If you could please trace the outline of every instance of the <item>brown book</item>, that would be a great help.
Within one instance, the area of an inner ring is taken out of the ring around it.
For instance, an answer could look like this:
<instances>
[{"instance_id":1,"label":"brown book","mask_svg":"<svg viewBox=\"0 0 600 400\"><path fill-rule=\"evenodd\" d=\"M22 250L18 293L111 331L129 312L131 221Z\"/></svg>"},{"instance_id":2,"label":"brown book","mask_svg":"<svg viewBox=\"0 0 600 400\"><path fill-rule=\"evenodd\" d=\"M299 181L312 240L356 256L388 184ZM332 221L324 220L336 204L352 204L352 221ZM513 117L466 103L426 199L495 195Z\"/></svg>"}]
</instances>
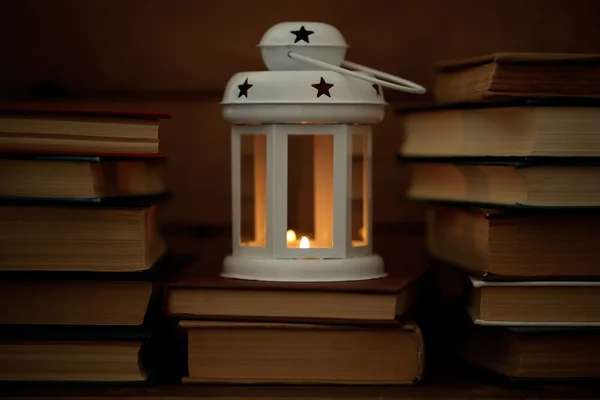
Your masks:
<instances>
[{"instance_id":1,"label":"brown book","mask_svg":"<svg viewBox=\"0 0 600 400\"><path fill-rule=\"evenodd\" d=\"M1 205L0 210L0 270L111 271L136 271L147 270L164 254L165 246L156 228L156 206L146 207L112 208L67 206Z\"/></svg>"},{"instance_id":2,"label":"brown book","mask_svg":"<svg viewBox=\"0 0 600 400\"><path fill-rule=\"evenodd\" d=\"M74 109L42 108L14 108L0 107L0 147L3 153L23 152L34 153L51 153L87 155L110 154L156 154L159 150L159 125L161 120L171 118L171 113L141 111Z\"/></svg>"},{"instance_id":3,"label":"brown book","mask_svg":"<svg viewBox=\"0 0 600 400\"><path fill-rule=\"evenodd\" d=\"M513 212L475 208L441 207L432 207L427 210L426 223L427 248L430 255L435 259L457 266L482 279L570 278L600 277L600 249L595 242L600 233L600 214L574 213Z\"/></svg>"},{"instance_id":4,"label":"brown book","mask_svg":"<svg viewBox=\"0 0 600 400\"><path fill-rule=\"evenodd\" d=\"M571 101L563 104L537 101L517 106L457 107L432 107L413 110L399 110L403 125L403 141L399 152L402 157L429 157L433 158L474 157L600 157L600 142L597 138L600 134L600 102L589 102L577 105Z\"/></svg>"},{"instance_id":5,"label":"brown book","mask_svg":"<svg viewBox=\"0 0 600 400\"><path fill-rule=\"evenodd\" d=\"M0 186L0 197L66 198L71 199L104 198L122 196L142 196L163 194L166 190L163 179L164 169L164 157L154 157L150 158L118 157L105 158L99 157L25 155L11 155L0 158L0 178L3 182Z\"/></svg>"},{"instance_id":6,"label":"brown book","mask_svg":"<svg viewBox=\"0 0 600 400\"><path fill-rule=\"evenodd\" d=\"M424 346L420 330L417 325L412 324L381 327L361 327L270 323L182 321L180 325L188 332L188 361L189 377L183 379L185 383L212 382L242 383L345 384L413 384L421 380L424 364Z\"/></svg>"},{"instance_id":7,"label":"brown book","mask_svg":"<svg viewBox=\"0 0 600 400\"><path fill-rule=\"evenodd\" d=\"M439 103L451 103L493 101L507 101L525 97L529 98L570 97L577 98L600 97L600 54L524 53L496 53L467 59L452 60L438 64L434 95Z\"/></svg>"},{"instance_id":8,"label":"brown book","mask_svg":"<svg viewBox=\"0 0 600 400\"><path fill-rule=\"evenodd\" d=\"M497 373L513 378L536 379L555 379L596 378L600 377L600 337L597 330L573 329L507 328L472 326L459 333L449 347L453 351L464 360L479 365Z\"/></svg>"},{"instance_id":9,"label":"brown book","mask_svg":"<svg viewBox=\"0 0 600 400\"><path fill-rule=\"evenodd\" d=\"M444 162L413 162L408 164L410 179L407 195L410 199L477 204L484 204L491 208L499 206L567 207L600 207L600 165L583 165L559 163L508 162L470 162L459 159L456 163Z\"/></svg>"},{"instance_id":10,"label":"brown book","mask_svg":"<svg viewBox=\"0 0 600 400\"><path fill-rule=\"evenodd\" d=\"M88 280L36 280L33 276L28 279L1 279L0 284L0 324L39 325L141 325L144 321L152 292L152 282L136 281Z\"/></svg>"},{"instance_id":11,"label":"brown book","mask_svg":"<svg viewBox=\"0 0 600 400\"><path fill-rule=\"evenodd\" d=\"M115 340L66 341L60 340L15 340L0 340L0 381L26 381L47 382L51 381L86 382L142 382L148 379L146 372L141 368L139 360L142 343L134 340L121 341Z\"/></svg>"},{"instance_id":12,"label":"brown book","mask_svg":"<svg viewBox=\"0 0 600 400\"><path fill-rule=\"evenodd\" d=\"M417 282L415 276L408 277L393 277L353 282L315 283L293 283L249 281L221 278L188 278L169 284L166 305L167 314L175 317L190 319L196 318L211 319L271 320L318 321L324 320L378 322L393 322L397 316L405 313L411 306L415 295Z\"/></svg>"},{"instance_id":13,"label":"brown book","mask_svg":"<svg viewBox=\"0 0 600 400\"><path fill-rule=\"evenodd\" d=\"M484 281L470 276L472 287L470 292L468 304L468 311L475 324L480 325L505 326L600 326L600 282L592 281Z\"/></svg>"}]
</instances>

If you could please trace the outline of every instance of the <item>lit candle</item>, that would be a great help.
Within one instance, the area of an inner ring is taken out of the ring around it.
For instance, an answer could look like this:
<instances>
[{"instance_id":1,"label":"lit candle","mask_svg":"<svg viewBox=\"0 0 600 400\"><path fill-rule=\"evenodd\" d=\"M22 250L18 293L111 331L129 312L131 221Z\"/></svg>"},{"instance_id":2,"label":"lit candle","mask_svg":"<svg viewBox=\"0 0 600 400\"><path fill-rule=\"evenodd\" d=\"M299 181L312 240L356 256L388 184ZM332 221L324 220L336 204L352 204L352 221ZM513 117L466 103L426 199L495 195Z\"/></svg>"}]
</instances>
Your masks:
<instances>
[{"instance_id":1,"label":"lit candle","mask_svg":"<svg viewBox=\"0 0 600 400\"><path fill-rule=\"evenodd\" d=\"M309 240L306 236L302 236L300 240L299 248L300 247L305 249L310 248L310 244Z\"/></svg>"},{"instance_id":2,"label":"lit candle","mask_svg":"<svg viewBox=\"0 0 600 400\"><path fill-rule=\"evenodd\" d=\"M292 243L296 242L297 239L295 231L290 229L290 230L287 231L286 236L287 241L288 245Z\"/></svg>"}]
</instances>

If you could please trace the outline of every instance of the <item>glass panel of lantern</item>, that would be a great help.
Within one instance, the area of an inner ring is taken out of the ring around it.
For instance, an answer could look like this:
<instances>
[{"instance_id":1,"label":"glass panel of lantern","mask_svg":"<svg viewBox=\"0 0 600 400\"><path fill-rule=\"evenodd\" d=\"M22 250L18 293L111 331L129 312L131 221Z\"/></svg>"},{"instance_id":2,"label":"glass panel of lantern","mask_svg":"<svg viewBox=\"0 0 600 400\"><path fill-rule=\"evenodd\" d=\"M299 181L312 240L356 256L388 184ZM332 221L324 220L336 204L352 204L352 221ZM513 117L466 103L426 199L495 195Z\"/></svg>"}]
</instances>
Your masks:
<instances>
[{"instance_id":1,"label":"glass panel of lantern","mask_svg":"<svg viewBox=\"0 0 600 400\"><path fill-rule=\"evenodd\" d=\"M232 171L233 213L235 253L280 258L339 258L370 253L370 126L338 124L321 125L285 124L269 124L260 126L235 126L232 131Z\"/></svg>"},{"instance_id":2,"label":"glass panel of lantern","mask_svg":"<svg viewBox=\"0 0 600 400\"><path fill-rule=\"evenodd\" d=\"M288 140L288 164L287 223L286 240L287 248L333 248L333 215L334 203L333 182L334 178L333 151L334 139L333 135L289 135Z\"/></svg>"},{"instance_id":3,"label":"glass panel of lantern","mask_svg":"<svg viewBox=\"0 0 600 400\"><path fill-rule=\"evenodd\" d=\"M370 160L369 155L370 151L370 135L368 131L359 131L352 134L352 170L351 174L352 180L351 195L352 193L351 206L351 239L352 247L359 247L366 246L370 243L367 233L370 227L369 217L370 213Z\"/></svg>"},{"instance_id":4,"label":"glass panel of lantern","mask_svg":"<svg viewBox=\"0 0 600 400\"><path fill-rule=\"evenodd\" d=\"M349 152L347 133L347 126L343 124L272 124L273 146L273 166L274 170L273 179L273 257L283 259L309 259L342 258L346 255L347 198L348 188L347 184Z\"/></svg>"},{"instance_id":5,"label":"glass panel of lantern","mask_svg":"<svg viewBox=\"0 0 600 400\"><path fill-rule=\"evenodd\" d=\"M234 192L234 214L239 215L238 222L236 243L242 248L265 248L267 236L266 216L267 212L267 134L251 134L233 132L232 137L232 160L234 160L232 167L234 171L234 182L232 188Z\"/></svg>"}]
</instances>

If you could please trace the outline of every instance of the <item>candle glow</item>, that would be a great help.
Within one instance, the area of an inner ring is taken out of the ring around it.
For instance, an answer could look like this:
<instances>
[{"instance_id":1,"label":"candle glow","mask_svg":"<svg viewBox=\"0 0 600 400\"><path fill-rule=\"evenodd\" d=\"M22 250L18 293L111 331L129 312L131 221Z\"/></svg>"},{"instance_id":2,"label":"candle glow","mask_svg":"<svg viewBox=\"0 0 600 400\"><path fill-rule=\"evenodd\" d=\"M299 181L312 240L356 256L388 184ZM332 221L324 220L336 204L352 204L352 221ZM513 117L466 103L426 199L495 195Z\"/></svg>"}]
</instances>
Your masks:
<instances>
[{"instance_id":1,"label":"candle glow","mask_svg":"<svg viewBox=\"0 0 600 400\"><path fill-rule=\"evenodd\" d=\"M310 248L310 244L309 240L306 236L302 236L300 240L300 242L299 247L305 249Z\"/></svg>"},{"instance_id":2,"label":"candle glow","mask_svg":"<svg viewBox=\"0 0 600 400\"><path fill-rule=\"evenodd\" d=\"M297 240L297 237L295 231L290 229L290 230L287 231L286 235L286 239L288 244L293 243Z\"/></svg>"}]
</instances>

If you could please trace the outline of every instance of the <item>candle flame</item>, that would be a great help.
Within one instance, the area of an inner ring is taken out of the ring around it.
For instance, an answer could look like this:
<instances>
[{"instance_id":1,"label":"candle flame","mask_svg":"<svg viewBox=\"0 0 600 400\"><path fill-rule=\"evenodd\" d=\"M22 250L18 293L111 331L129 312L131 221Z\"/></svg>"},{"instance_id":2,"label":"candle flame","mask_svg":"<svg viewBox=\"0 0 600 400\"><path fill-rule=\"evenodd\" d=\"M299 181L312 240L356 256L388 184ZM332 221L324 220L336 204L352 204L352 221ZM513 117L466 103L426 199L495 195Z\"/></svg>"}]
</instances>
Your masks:
<instances>
[{"instance_id":1,"label":"candle flame","mask_svg":"<svg viewBox=\"0 0 600 400\"><path fill-rule=\"evenodd\" d=\"M295 231L290 229L290 230L287 231L286 236L287 242L288 244L291 243L295 242L297 239Z\"/></svg>"},{"instance_id":2,"label":"candle flame","mask_svg":"<svg viewBox=\"0 0 600 400\"><path fill-rule=\"evenodd\" d=\"M310 244L309 240L306 236L302 236L300 240L299 248L300 247L305 249L310 248Z\"/></svg>"}]
</instances>

